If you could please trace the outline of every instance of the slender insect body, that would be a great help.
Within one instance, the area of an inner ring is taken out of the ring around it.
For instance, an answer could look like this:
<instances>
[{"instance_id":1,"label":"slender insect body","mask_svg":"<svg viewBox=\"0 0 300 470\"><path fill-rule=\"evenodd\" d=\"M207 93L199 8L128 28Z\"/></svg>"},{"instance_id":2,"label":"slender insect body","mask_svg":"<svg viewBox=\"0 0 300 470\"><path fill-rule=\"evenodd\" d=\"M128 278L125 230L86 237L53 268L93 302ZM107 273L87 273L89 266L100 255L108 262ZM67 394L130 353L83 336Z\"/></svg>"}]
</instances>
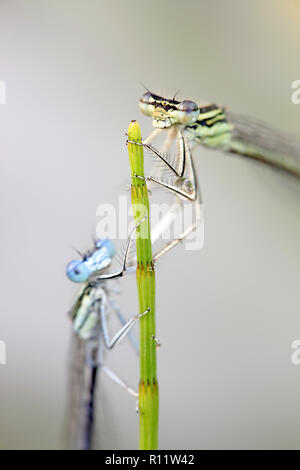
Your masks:
<instances>
[{"instance_id":1,"label":"slender insect body","mask_svg":"<svg viewBox=\"0 0 300 470\"><path fill-rule=\"evenodd\" d=\"M72 350L72 371L70 391L71 395L70 403L69 436L70 447L82 450L91 449L93 436L96 389L100 366L100 355L102 350L101 333L101 318L100 314L101 308L108 309L105 282L99 278L94 280L87 280L79 292L69 314L73 327ZM94 266L100 267L102 272L110 263L112 259L110 255L114 253L114 247L112 243L107 244L105 240L99 240L95 242L94 249L83 256L81 260L72 261L67 267L67 276L74 282L79 282L79 278L85 278L86 273L95 272Z\"/></svg>"}]
</instances>

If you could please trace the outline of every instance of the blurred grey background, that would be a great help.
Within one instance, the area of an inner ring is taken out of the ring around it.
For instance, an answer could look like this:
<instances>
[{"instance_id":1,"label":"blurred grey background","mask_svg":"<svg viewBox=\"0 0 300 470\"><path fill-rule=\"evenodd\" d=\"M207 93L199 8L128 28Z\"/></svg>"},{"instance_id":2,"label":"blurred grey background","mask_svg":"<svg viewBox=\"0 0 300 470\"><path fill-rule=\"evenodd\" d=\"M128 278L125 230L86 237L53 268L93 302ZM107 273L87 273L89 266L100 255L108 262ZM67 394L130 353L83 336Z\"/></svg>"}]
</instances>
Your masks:
<instances>
[{"instance_id":1,"label":"blurred grey background","mask_svg":"<svg viewBox=\"0 0 300 470\"><path fill-rule=\"evenodd\" d=\"M70 245L83 250L89 248L97 221L96 209L101 202L117 204L118 195L129 180L129 167L124 135L131 119L139 119L144 137L151 131L151 122L139 112L137 102L143 91L140 80L155 92L171 96L181 88L180 98L214 101L240 113L257 117L298 136L300 121L300 107L291 103L291 82L299 78L300 4L297 0L152 1L0 0L0 79L6 81L7 105L0 105L1 211L1 273L2 281L0 337L7 345L7 366L0 366L0 448L5 449L65 449L65 410L68 399L67 378L70 324L66 314L77 290L65 277L65 266L74 255ZM300 186L297 181L252 162L199 148L194 154L205 207L205 245L203 251L193 252L179 248L160 262L157 271L157 331L162 344L158 357L160 393L160 449L300 448L300 367L291 363L291 342L300 338L299 287ZM137 447L138 425L134 400L103 376L99 398L98 443L104 448L128 449ZM138 382L138 363L125 341L108 356L108 363L133 387ZM120 307L127 316L138 310L135 282L133 275L121 281Z\"/></svg>"}]
</instances>

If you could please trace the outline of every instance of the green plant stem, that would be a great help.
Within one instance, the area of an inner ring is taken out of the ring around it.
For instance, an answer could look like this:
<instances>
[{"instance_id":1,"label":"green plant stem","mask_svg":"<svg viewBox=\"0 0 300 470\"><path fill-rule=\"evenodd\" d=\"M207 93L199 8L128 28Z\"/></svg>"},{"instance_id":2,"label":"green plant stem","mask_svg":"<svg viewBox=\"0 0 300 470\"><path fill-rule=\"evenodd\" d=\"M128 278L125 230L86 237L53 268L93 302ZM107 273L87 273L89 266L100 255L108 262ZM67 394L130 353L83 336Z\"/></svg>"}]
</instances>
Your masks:
<instances>
[{"instance_id":1,"label":"green plant stem","mask_svg":"<svg viewBox=\"0 0 300 470\"><path fill-rule=\"evenodd\" d=\"M141 317L140 322L140 371L139 394L140 432L140 449L155 450L158 444L158 420L159 394L156 370L155 314L155 274L152 253L150 230L148 191L144 177L144 155L142 146L128 143L128 149L132 180L131 195L134 218L137 225L144 218L143 222L137 227L137 268L136 273L140 312L150 309L148 313ZM134 142L141 143L141 133L139 125L136 121L132 121L128 130L128 140Z\"/></svg>"}]
</instances>

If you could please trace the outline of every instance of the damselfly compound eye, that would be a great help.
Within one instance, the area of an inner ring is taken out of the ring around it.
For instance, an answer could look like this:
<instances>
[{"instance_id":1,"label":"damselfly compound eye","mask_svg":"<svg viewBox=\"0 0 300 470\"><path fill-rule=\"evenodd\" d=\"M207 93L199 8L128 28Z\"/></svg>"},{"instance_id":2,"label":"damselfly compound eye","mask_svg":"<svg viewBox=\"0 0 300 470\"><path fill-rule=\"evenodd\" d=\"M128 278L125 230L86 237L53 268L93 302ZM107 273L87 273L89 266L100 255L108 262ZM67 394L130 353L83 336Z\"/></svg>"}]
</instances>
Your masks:
<instances>
[{"instance_id":1,"label":"damselfly compound eye","mask_svg":"<svg viewBox=\"0 0 300 470\"><path fill-rule=\"evenodd\" d=\"M196 103L192 101L187 100L183 100L178 106L178 109L182 111L184 111L188 113L193 112L198 110L198 107Z\"/></svg>"},{"instance_id":2,"label":"damselfly compound eye","mask_svg":"<svg viewBox=\"0 0 300 470\"><path fill-rule=\"evenodd\" d=\"M152 93L148 92L141 97L139 104L139 107L140 109L143 113L144 114L148 116L152 116L153 108L153 104L152 106L153 100Z\"/></svg>"},{"instance_id":3,"label":"damselfly compound eye","mask_svg":"<svg viewBox=\"0 0 300 470\"><path fill-rule=\"evenodd\" d=\"M83 260L77 261L79 260L73 260L67 265L66 272L67 276L71 281L79 283L85 282L88 278L90 274L90 271Z\"/></svg>"},{"instance_id":4,"label":"damselfly compound eye","mask_svg":"<svg viewBox=\"0 0 300 470\"><path fill-rule=\"evenodd\" d=\"M153 100L152 95L150 92L147 92L143 95L142 96L140 101L146 104L150 104L150 100L154 101Z\"/></svg>"},{"instance_id":5,"label":"damselfly compound eye","mask_svg":"<svg viewBox=\"0 0 300 470\"><path fill-rule=\"evenodd\" d=\"M198 107L196 103L192 101L187 100L183 100L185 101L180 102L176 108L176 111L174 111L174 117L179 124L187 125L192 123L196 121L198 119L199 113L200 112Z\"/></svg>"}]
</instances>

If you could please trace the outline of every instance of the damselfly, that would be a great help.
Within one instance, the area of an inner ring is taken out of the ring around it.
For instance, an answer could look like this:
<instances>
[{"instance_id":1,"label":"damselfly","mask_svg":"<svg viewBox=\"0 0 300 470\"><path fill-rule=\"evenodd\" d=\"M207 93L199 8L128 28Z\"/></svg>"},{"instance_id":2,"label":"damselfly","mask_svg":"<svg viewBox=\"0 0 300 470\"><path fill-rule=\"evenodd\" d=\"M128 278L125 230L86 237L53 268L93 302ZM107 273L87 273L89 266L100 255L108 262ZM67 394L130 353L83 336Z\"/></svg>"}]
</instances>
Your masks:
<instances>
[{"instance_id":1,"label":"damselfly","mask_svg":"<svg viewBox=\"0 0 300 470\"><path fill-rule=\"evenodd\" d=\"M68 439L72 448L81 449L90 449L92 445L95 415L95 401L97 380L100 369L133 396L137 397L137 393L103 363L103 346L107 349L112 349L127 333L133 349L138 353L138 348L135 338L131 334L130 330L139 318L149 312L147 310L135 315L127 322L123 316L112 296L113 289L109 287L107 281L122 277L128 272L135 272L134 262L130 258L130 248L136 226L128 239L124 255L121 269L112 273L105 274L105 270L109 267L115 255L115 248L113 242L107 239L100 239L95 242L92 250L82 255L80 259L71 261L68 265L66 270L67 276L71 281L78 283L84 283L70 311L74 334L72 340L72 373L70 390L71 394ZM160 257L172 249L191 233L191 228L182 234L183 236L165 244L153 257L154 262ZM111 315L115 315L122 326L112 339L109 338L108 322ZM164 229L168 222L167 217L155 227L153 241L157 239Z\"/></svg>"},{"instance_id":2,"label":"damselfly","mask_svg":"<svg viewBox=\"0 0 300 470\"><path fill-rule=\"evenodd\" d=\"M199 106L194 102L189 100L178 101L174 99L167 99L147 91L140 99L139 107L144 114L151 117L155 130L143 143L148 144L164 129L168 129L168 133L162 153L166 152L171 142L175 138L180 139L182 132L191 149L196 146L201 145L246 157L250 157L278 168L294 175L300 178L300 143L265 124L256 120L229 112L225 109L214 104Z\"/></svg>"},{"instance_id":3,"label":"damselfly","mask_svg":"<svg viewBox=\"0 0 300 470\"><path fill-rule=\"evenodd\" d=\"M114 244L109 239L101 239L96 241L93 250L83 255L81 259L71 261L67 267L67 276L71 281L80 283L85 282L70 312L70 316L73 324L74 335L72 347L72 365L69 440L72 447L79 449L90 449L92 444L94 423L95 405L95 397L97 378L100 367L113 380L123 387L132 395L137 397L137 393L129 387L112 371L105 366L102 361L103 345L107 349L111 349L125 336L140 317L147 314L148 310L133 316L129 321L125 320L111 294L111 290L107 284L107 280L121 277L126 273L133 232L128 240L121 270L108 274L102 273L110 265L115 254ZM112 314L116 315L122 326L112 339L109 338L108 321ZM137 353L138 349L134 338L129 338Z\"/></svg>"}]
</instances>

